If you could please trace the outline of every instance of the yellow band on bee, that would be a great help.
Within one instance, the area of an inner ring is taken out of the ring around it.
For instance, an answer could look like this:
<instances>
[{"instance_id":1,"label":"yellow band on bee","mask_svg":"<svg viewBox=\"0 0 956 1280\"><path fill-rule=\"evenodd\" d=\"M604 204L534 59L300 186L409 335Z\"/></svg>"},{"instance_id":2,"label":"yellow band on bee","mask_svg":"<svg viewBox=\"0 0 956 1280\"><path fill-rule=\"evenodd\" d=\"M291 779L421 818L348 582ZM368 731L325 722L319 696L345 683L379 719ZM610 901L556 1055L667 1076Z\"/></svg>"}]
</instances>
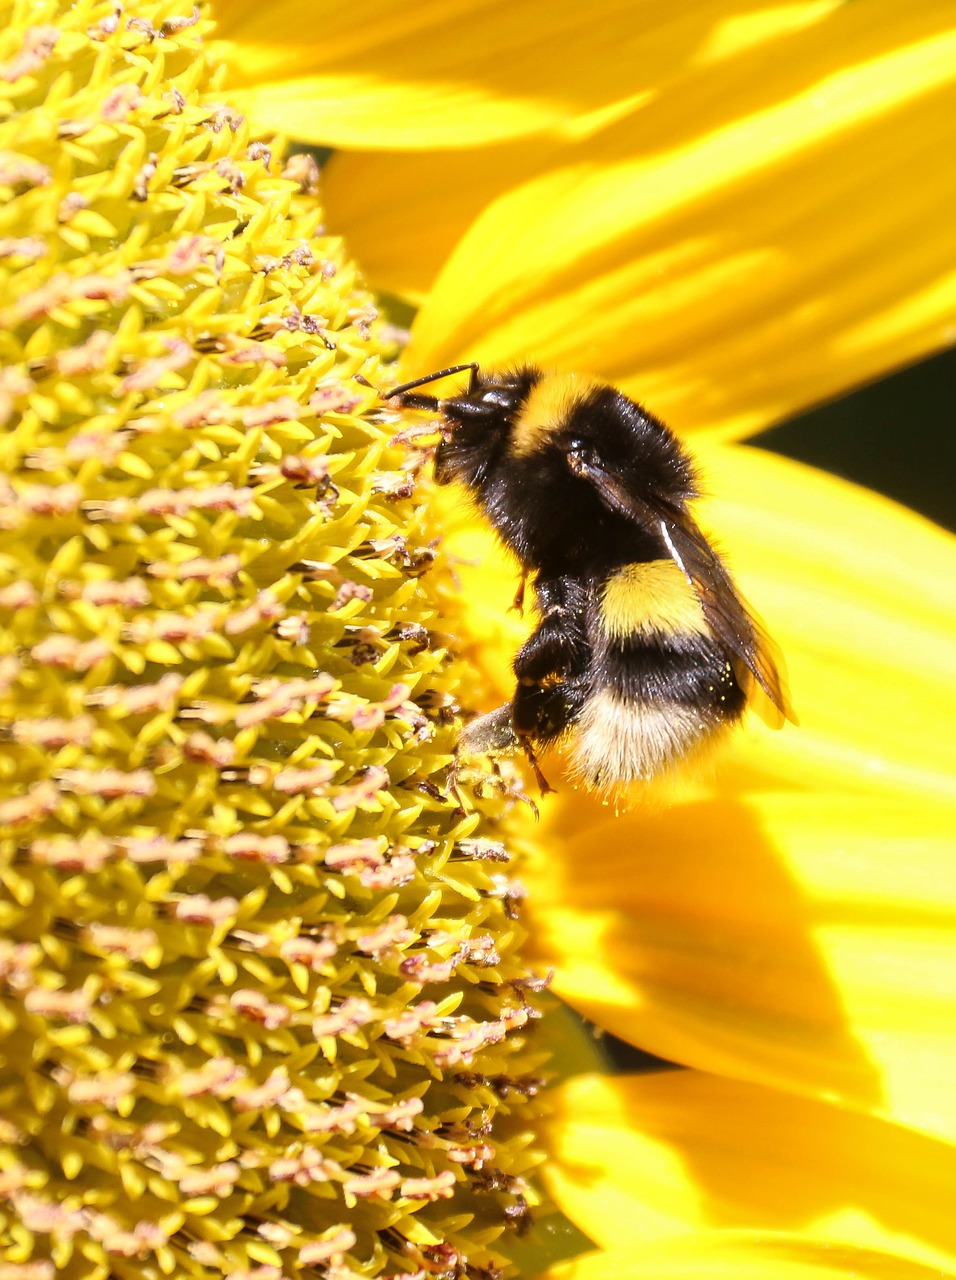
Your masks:
<instances>
[{"instance_id":1,"label":"yellow band on bee","mask_svg":"<svg viewBox=\"0 0 956 1280\"><path fill-rule=\"evenodd\" d=\"M516 415L510 439L510 454L515 457L528 456L545 447L553 434L565 426L572 411L596 388L601 387L601 383L588 375L552 372L544 374L532 389Z\"/></svg>"},{"instance_id":2,"label":"yellow band on bee","mask_svg":"<svg viewBox=\"0 0 956 1280\"><path fill-rule=\"evenodd\" d=\"M677 565L670 558L646 562L628 564L611 576L604 589L601 602L601 617L604 630L609 637L616 640L653 635L710 634L698 597Z\"/></svg>"}]
</instances>

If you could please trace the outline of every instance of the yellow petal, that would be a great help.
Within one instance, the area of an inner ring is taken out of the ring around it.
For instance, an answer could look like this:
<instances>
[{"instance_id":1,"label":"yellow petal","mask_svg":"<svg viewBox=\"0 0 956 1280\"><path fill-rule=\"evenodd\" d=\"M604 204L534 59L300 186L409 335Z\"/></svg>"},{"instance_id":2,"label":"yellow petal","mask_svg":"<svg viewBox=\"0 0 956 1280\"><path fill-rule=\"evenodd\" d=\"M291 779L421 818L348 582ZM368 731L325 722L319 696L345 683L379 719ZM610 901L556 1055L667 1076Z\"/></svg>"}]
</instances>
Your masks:
<instances>
[{"instance_id":1,"label":"yellow petal","mask_svg":"<svg viewBox=\"0 0 956 1280\"><path fill-rule=\"evenodd\" d=\"M808 404L952 341L956 286L956 225L948 214L956 198L956 169L939 161L956 146L956 38L950 4L899 5L895 0L846 6L788 41L785 65L757 55L700 64L630 116L570 150L561 166L542 173L493 202L465 234L417 318L405 366L409 376L465 358L496 364L524 359L597 373L629 389L677 429L741 436Z\"/></svg>"},{"instance_id":2,"label":"yellow petal","mask_svg":"<svg viewBox=\"0 0 956 1280\"><path fill-rule=\"evenodd\" d=\"M650 34L628 16L625 0L599 0L586 10L568 0L526 0L518 5L488 7L486 0L443 0L439 3L409 5L390 0L370 0L361 6L281 0L266 7L236 0L221 0L213 7L221 36L215 51L230 64L230 94L261 123L288 130L305 139L339 146L417 148L474 146L552 130L583 129L604 119L622 99L627 104L652 92L642 73L651 47L669 43L652 21Z\"/></svg>"},{"instance_id":3,"label":"yellow petal","mask_svg":"<svg viewBox=\"0 0 956 1280\"><path fill-rule=\"evenodd\" d=\"M727 758L748 774L755 773L785 786L900 787L904 792L956 797L956 736L947 728L956 721L956 597L949 587L956 578L956 538L908 509L823 472L751 448L729 446L696 451L709 498L701 512L702 521L726 554L744 589L784 651L800 730L775 733L758 726L738 736Z\"/></svg>"},{"instance_id":4,"label":"yellow petal","mask_svg":"<svg viewBox=\"0 0 956 1280\"><path fill-rule=\"evenodd\" d=\"M230 92L263 123L316 142L346 146L395 148L468 147L546 132L579 137L641 101L651 100L700 62L721 64L757 48L776 51L791 33L824 21L841 6L834 0L805 0L744 15L726 12L726 6L694 15L655 0L635 6L632 0L596 0L585 7L573 0L525 0L513 5L488 4L487 0L439 0L413 6L390 0L370 0L359 6L323 0L305 6L300 0L275 0L268 7L245 0L217 0L213 9L222 37L215 51L230 64Z\"/></svg>"},{"instance_id":5,"label":"yellow petal","mask_svg":"<svg viewBox=\"0 0 956 1280\"><path fill-rule=\"evenodd\" d=\"M549 1189L566 1213L586 1224L595 1243L610 1251L647 1247L650 1241L682 1233L724 1229L794 1233L811 1242L886 1252L916 1263L956 1269L956 1221L952 1213L952 1188L956 1179L956 1150L951 1146L831 1104L800 1099L772 1090L688 1070L627 1077L582 1076L565 1083L557 1094L556 1147L545 1168Z\"/></svg>"},{"instance_id":6,"label":"yellow petal","mask_svg":"<svg viewBox=\"0 0 956 1280\"><path fill-rule=\"evenodd\" d=\"M480 149L415 152L336 151L322 171L322 192L329 231L345 235L357 261L376 289L398 295L419 306L468 226L492 200L538 171L559 151L557 145L540 139L523 139ZM383 199L383 192L392 192L395 198Z\"/></svg>"},{"instance_id":7,"label":"yellow petal","mask_svg":"<svg viewBox=\"0 0 956 1280\"><path fill-rule=\"evenodd\" d=\"M651 1248L622 1250L593 1254L548 1273L549 1280L944 1280L955 1273L910 1262L893 1254L849 1247L825 1246L784 1234L723 1231L704 1233L654 1243Z\"/></svg>"},{"instance_id":8,"label":"yellow petal","mask_svg":"<svg viewBox=\"0 0 956 1280\"><path fill-rule=\"evenodd\" d=\"M555 967L555 990L598 1024L663 1057L709 1070L847 1104L956 1141L956 879L953 869L956 804L823 793L732 793L721 797L600 821L594 804L572 794L549 806L543 852L526 876L542 958Z\"/></svg>"}]
</instances>

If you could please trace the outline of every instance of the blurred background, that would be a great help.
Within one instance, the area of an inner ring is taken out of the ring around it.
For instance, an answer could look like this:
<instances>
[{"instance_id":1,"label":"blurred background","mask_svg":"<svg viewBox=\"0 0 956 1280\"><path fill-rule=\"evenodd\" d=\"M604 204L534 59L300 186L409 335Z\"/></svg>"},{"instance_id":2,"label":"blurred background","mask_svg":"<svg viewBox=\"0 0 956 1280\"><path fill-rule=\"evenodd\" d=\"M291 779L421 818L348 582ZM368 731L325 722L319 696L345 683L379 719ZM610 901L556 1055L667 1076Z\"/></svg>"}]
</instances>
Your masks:
<instances>
[{"instance_id":1,"label":"blurred background","mask_svg":"<svg viewBox=\"0 0 956 1280\"><path fill-rule=\"evenodd\" d=\"M876 490L956 532L956 350L937 355L785 421L751 438L748 443L833 472L843 478Z\"/></svg>"}]
</instances>

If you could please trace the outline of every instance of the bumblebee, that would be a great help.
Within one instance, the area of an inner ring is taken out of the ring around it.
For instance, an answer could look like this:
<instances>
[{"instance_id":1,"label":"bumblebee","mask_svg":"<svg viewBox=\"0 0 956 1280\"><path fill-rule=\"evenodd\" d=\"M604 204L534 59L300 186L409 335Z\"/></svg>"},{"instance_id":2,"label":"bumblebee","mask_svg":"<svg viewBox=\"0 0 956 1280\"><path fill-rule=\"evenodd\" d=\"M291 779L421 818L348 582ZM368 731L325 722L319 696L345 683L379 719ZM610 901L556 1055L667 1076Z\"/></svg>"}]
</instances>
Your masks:
<instances>
[{"instance_id":1,"label":"bumblebee","mask_svg":"<svg viewBox=\"0 0 956 1280\"><path fill-rule=\"evenodd\" d=\"M483 373L472 363L447 368L394 388L386 400L441 415L441 439L434 458L436 480L462 482L523 569L516 605L520 606L526 578L533 584L538 624L514 659L514 700L467 725L460 746L468 754L524 749L543 790L550 790L536 762L539 749L565 745L574 780L610 796L669 772L734 727L752 701L776 727L793 718L775 649L687 506L700 493L692 461L671 430L621 391L589 377L544 371L530 365L500 373ZM444 399L417 391L424 385L468 370L468 389Z\"/></svg>"}]
</instances>

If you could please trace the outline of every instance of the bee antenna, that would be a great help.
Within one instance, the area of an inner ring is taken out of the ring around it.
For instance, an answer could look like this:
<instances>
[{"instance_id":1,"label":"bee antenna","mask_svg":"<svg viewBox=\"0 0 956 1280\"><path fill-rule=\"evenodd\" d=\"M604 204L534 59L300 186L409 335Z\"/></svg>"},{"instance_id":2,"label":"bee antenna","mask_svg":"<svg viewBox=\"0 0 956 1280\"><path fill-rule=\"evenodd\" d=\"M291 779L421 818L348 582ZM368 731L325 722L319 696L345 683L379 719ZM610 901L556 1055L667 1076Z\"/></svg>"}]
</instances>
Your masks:
<instances>
[{"instance_id":1,"label":"bee antenna","mask_svg":"<svg viewBox=\"0 0 956 1280\"><path fill-rule=\"evenodd\" d=\"M477 362L471 362L442 369L396 387L382 396L386 400L401 396L421 386L465 370L470 370L470 375L467 395L472 393L477 389L478 371L479 367ZM415 407L437 407L438 402L437 398L429 397L415 397L416 401L432 401L430 405L416 403Z\"/></svg>"}]
</instances>

